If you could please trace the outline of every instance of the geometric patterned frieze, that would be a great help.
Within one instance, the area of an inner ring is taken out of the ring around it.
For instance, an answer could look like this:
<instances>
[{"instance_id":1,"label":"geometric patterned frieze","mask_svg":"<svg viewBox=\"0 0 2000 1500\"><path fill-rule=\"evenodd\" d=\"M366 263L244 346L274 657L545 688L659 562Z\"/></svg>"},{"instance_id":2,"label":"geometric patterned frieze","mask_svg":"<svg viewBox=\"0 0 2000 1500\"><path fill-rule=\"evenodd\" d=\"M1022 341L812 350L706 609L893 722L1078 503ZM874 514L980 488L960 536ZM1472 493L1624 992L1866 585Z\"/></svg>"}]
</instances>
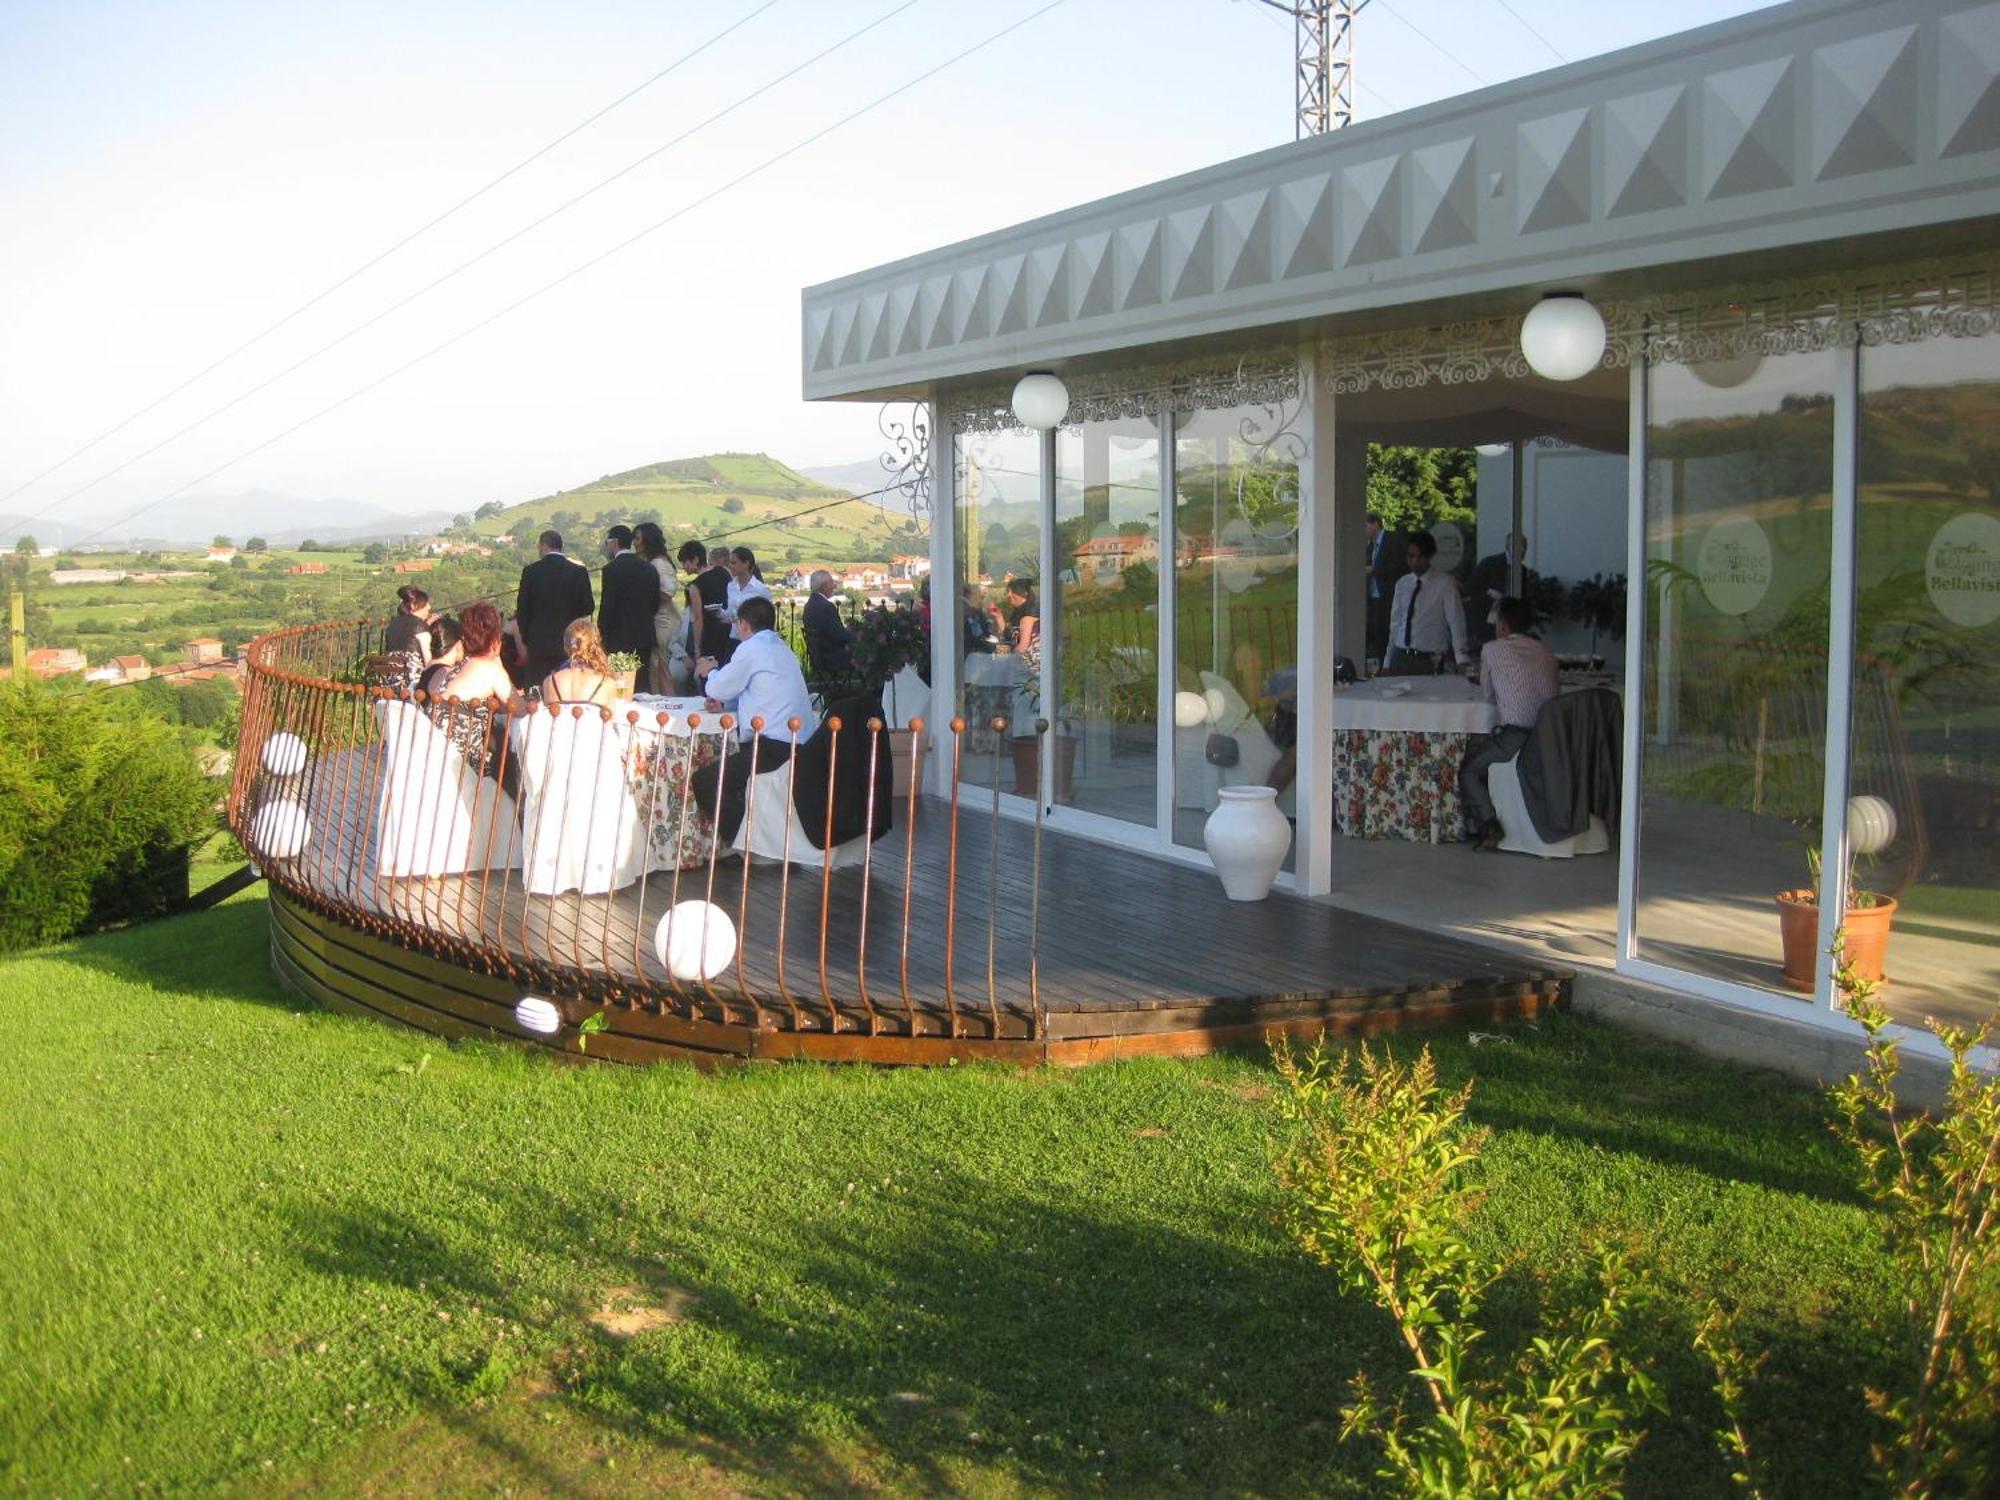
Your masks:
<instances>
[{"instance_id":1,"label":"geometric patterned frieze","mask_svg":"<svg viewBox=\"0 0 2000 1500\"><path fill-rule=\"evenodd\" d=\"M1473 295L1525 310L1538 291L1608 274L1643 281L1652 269L1755 255L1781 275L1785 256L1803 251L1831 263L1825 241L2000 219L2000 0L1832 0L1820 5L1781 6L1418 112L1328 133L806 291L800 360L809 397L858 395L933 381L998 380L1006 370L1182 340L1256 340L1364 314L1372 327L1397 307L1453 307Z\"/></svg>"},{"instance_id":2,"label":"geometric patterned frieze","mask_svg":"<svg viewBox=\"0 0 2000 1500\"><path fill-rule=\"evenodd\" d=\"M1476 139L1467 136L1410 152L1409 191L1415 254L1476 244L1478 233L1478 201L1476 167Z\"/></svg>"},{"instance_id":3,"label":"geometric patterned frieze","mask_svg":"<svg viewBox=\"0 0 2000 1500\"><path fill-rule=\"evenodd\" d=\"M1938 86L1936 105L1940 156L1948 158L2000 148L2000 4L1988 4L1945 17L1940 25Z\"/></svg>"},{"instance_id":4,"label":"geometric patterned frieze","mask_svg":"<svg viewBox=\"0 0 2000 1500\"><path fill-rule=\"evenodd\" d=\"M1917 27L1908 26L1819 48L1813 58L1812 160L1814 177L1822 180L1911 165L1915 160L1918 110Z\"/></svg>"},{"instance_id":5,"label":"geometric patterned frieze","mask_svg":"<svg viewBox=\"0 0 2000 1500\"><path fill-rule=\"evenodd\" d=\"M1572 227L1589 222L1591 215L1591 110L1577 109L1521 124L1517 132L1517 210L1521 232L1528 233Z\"/></svg>"},{"instance_id":6,"label":"geometric patterned frieze","mask_svg":"<svg viewBox=\"0 0 2000 1500\"><path fill-rule=\"evenodd\" d=\"M1612 218L1685 206L1688 200L1689 128L1688 90L1679 83L1608 101L1604 110L1604 164L1606 215Z\"/></svg>"},{"instance_id":7,"label":"geometric patterned frieze","mask_svg":"<svg viewBox=\"0 0 2000 1500\"><path fill-rule=\"evenodd\" d=\"M1340 175L1338 226L1343 268L1397 259L1402 253L1402 157L1393 156L1345 168Z\"/></svg>"},{"instance_id":8,"label":"geometric patterned frieze","mask_svg":"<svg viewBox=\"0 0 2000 1500\"><path fill-rule=\"evenodd\" d=\"M1713 200L1790 187L1793 182L1795 147L1795 69L1792 57L1782 57L1713 75L1705 81L1703 137L1704 197Z\"/></svg>"}]
</instances>

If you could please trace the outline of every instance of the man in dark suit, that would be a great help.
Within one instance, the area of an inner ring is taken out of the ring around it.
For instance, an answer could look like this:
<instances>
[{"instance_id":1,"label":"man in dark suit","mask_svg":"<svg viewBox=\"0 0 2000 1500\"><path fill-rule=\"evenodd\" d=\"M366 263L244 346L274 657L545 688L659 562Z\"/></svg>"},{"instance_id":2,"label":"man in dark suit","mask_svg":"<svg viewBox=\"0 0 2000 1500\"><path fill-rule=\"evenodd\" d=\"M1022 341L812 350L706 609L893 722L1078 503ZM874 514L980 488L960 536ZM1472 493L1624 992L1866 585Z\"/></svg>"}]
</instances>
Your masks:
<instances>
[{"instance_id":1,"label":"man in dark suit","mask_svg":"<svg viewBox=\"0 0 2000 1500\"><path fill-rule=\"evenodd\" d=\"M639 659L634 691L644 691L649 680L649 664L655 641L654 618L659 605L660 577L651 564L631 550L633 534L630 528L619 524L608 531L603 544L607 562L602 574L599 627L606 653L635 653Z\"/></svg>"},{"instance_id":2,"label":"man in dark suit","mask_svg":"<svg viewBox=\"0 0 2000 1500\"><path fill-rule=\"evenodd\" d=\"M1517 596L1533 603L1539 577L1535 570L1522 566L1519 587L1514 586L1511 575L1512 564L1523 561L1527 548L1527 538L1519 532L1511 532L1505 540L1503 551L1480 559L1473 569L1467 591L1468 624L1475 649L1496 637L1498 602L1505 597Z\"/></svg>"},{"instance_id":3,"label":"man in dark suit","mask_svg":"<svg viewBox=\"0 0 2000 1500\"><path fill-rule=\"evenodd\" d=\"M1391 606L1396 584L1406 571L1404 539L1398 534L1385 529L1379 515L1370 511L1366 517L1368 534L1367 565L1366 656L1379 663L1386 660L1391 630Z\"/></svg>"},{"instance_id":4,"label":"man in dark suit","mask_svg":"<svg viewBox=\"0 0 2000 1500\"><path fill-rule=\"evenodd\" d=\"M537 686L562 663L564 630L574 620L591 616L595 602L587 568L562 554L562 536L555 530L544 530L538 540L539 559L522 569L517 595L516 622L526 653L527 686Z\"/></svg>"},{"instance_id":5,"label":"man in dark suit","mask_svg":"<svg viewBox=\"0 0 2000 1500\"><path fill-rule=\"evenodd\" d=\"M808 662L815 676L823 680L846 678L853 670L853 634L841 617L832 597L835 590L833 576L822 568L811 575L809 596L804 607L802 629Z\"/></svg>"}]
</instances>

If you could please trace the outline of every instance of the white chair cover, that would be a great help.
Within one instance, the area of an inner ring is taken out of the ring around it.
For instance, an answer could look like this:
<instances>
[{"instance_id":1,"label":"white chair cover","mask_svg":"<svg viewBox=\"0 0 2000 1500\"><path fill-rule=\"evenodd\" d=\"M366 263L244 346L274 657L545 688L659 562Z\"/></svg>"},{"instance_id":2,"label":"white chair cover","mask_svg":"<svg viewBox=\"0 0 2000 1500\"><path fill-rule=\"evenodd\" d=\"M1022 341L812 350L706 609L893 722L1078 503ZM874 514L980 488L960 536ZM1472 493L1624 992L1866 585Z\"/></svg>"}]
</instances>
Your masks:
<instances>
[{"instance_id":1,"label":"white chair cover","mask_svg":"<svg viewBox=\"0 0 2000 1500\"><path fill-rule=\"evenodd\" d=\"M524 888L532 894L549 896L577 890L587 895L602 894L636 882L642 873L648 852L645 826L627 782L626 765L633 738L630 724L591 708L576 716L565 710L532 713L514 722L514 744L521 785L524 855Z\"/></svg>"},{"instance_id":2,"label":"white chair cover","mask_svg":"<svg viewBox=\"0 0 2000 1500\"><path fill-rule=\"evenodd\" d=\"M480 870L518 867L520 860L517 811L513 799L494 781L477 774L420 706L399 700L378 700L373 709L382 740L382 780L378 808L375 868L378 877L443 876Z\"/></svg>"},{"instance_id":3,"label":"white chair cover","mask_svg":"<svg viewBox=\"0 0 2000 1500\"><path fill-rule=\"evenodd\" d=\"M1580 855L1603 854L1611 848L1608 831L1602 819L1593 814L1586 831L1555 843L1544 842L1537 833L1520 787L1517 756L1490 768L1488 775L1488 789L1502 828L1503 837L1499 847L1504 851L1530 854L1547 859L1565 859Z\"/></svg>"},{"instance_id":4,"label":"white chair cover","mask_svg":"<svg viewBox=\"0 0 2000 1500\"><path fill-rule=\"evenodd\" d=\"M824 852L815 847L797 813L792 794L792 766L788 764L758 774L746 790L748 801L745 815L732 848L739 854L747 851L754 857L781 861L788 852L792 864L818 868L830 863L834 869L861 864L867 838L859 836Z\"/></svg>"}]
</instances>

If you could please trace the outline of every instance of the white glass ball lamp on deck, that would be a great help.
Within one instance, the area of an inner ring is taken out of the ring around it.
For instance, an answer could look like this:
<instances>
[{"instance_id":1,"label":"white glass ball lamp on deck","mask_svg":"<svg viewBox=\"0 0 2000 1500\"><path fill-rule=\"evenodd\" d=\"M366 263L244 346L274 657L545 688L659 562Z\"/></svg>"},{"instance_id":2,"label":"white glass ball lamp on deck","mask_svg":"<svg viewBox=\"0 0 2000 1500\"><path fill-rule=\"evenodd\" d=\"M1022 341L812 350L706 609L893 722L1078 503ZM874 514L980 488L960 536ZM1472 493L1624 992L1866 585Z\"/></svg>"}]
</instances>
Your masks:
<instances>
[{"instance_id":1,"label":"white glass ball lamp on deck","mask_svg":"<svg viewBox=\"0 0 2000 1500\"><path fill-rule=\"evenodd\" d=\"M262 761L266 770L276 777L288 777L296 775L304 769L308 756L307 746L301 737L289 731L280 731L270 736L263 748Z\"/></svg>"},{"instance_id":2,"label":"white glass ball lamp on deck","mask_svg":"<svg viewBox=\"0 0 2000 1500\"><path fill-rule=\"evenodd\" d=\"M524 996L518 1001L514 1011L515 1022L522 1030L541 1035L552 1035L560 1029L562 1020L558 1007L550 1000L535 996Z\"/></svg>"},{"instance_id":3,"label":"white glass ball lamp on deck","mask_svg":"<svg viewBox=\"0 0 2000 1500\"><path fill-rule=\"evenodd\" d=\"M675 979L685 982L710 980L723 973L735 958L738 937L731 917L721 906L703 900L693 899L680 902L664 915L657 927L655 944L657 956Z\"/></svg>"},{"instance_id":4,"label":"white glass ball lamp on deck","mask_svg":"<svg viewBox=\"0 0 2000 1500\"><path fill-rule=\"evenodd\" d=\"M1520 333L1521 352L1536 375L1552 381L1574 381L1598 366L1606 349L1607 331L1601 312L1584 297L1573 293L1551 293L1525 316Z\"/></svg>"},{"instance_id":5,"label":"white glass ball lamp on deck","mask_svg":"<svg viewBox=\"0 0 2000 1500\"><path fill-rule=\"evenodd\" d=\"M1059 425L1067 414L1070 399L1066 386L1056 375L1046 372L1030 372L1017 382L1012 395L1011 406L1017 420L1025 427L1039 431L1050 430Z\"/></svg>"},{"instance_id":6,"label":"white glass ball lamp on deck","mask_svg":"<svg viewBox=\"0 0 2000 1500\"><path fill-rule=\"evenodd\" d=\"M1894 806L1885 799L1874 795L1859 795L1850 798L1848 805L1848 836L1850 852L1856 856L1870 856L1880 853L1894 842L1898 829L1898 820Z\"/></svg>"},{"instance_id":7,"label":"white glass ball lamp on deck","mask_svg":"<svg viewBox=\"0 0 2000 1500\"><path fill-rule=\"evenodd\" d=\"M312 827L304 808L295 799L282 798L261 808L254 817L250 830L251 851L267 859L282 861L297 857L306 847L312 837Z\"/></svg>"}]
</instances>

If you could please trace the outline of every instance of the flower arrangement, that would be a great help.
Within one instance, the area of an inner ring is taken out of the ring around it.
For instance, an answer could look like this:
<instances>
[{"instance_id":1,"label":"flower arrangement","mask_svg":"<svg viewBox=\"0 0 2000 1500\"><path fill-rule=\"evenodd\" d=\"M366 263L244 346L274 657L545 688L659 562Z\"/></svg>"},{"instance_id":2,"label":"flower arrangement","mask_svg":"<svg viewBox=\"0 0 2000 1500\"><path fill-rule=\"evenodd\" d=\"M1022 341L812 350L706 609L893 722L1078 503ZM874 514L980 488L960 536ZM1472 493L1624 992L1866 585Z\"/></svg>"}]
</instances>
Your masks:
<instances>
[{"instance_id":1,"label":"flower arrangement","mask_svg":"<svg viewBox=\"0 0 2000 1500\"><path fill-rule=\"evenodd\" d=\"M607 675L613 677L631 677L636 675L641 665L639 654L632 652L621 651L607 654Z\"/></svg>"},{"instance_id":2,"label":"flower arrangement","mask_svg":"<svg viewBox=\"0 0 2000 1500\"><path fill-rule=\"evenodd\" d=\"M908 609L878 608L863 613L854 629L853 661L864 687L877 692L905 666L925 667L929 658L929 637L917 615Z\"/></svg>"}]
</instances>

